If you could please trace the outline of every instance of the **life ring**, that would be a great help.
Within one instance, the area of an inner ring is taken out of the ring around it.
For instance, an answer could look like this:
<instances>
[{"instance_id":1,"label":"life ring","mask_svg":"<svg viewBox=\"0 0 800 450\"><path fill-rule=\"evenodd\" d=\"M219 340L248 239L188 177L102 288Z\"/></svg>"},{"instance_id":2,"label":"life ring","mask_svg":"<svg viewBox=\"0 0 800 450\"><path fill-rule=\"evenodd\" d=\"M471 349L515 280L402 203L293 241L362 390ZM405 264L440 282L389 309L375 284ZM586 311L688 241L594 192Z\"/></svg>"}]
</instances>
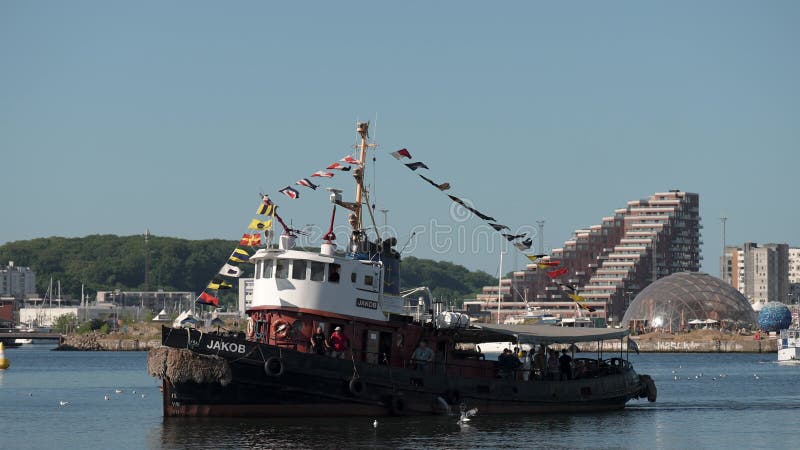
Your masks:
<instances>
[{"instance_id":1,"label":"life ring","mask_svg":"<svg viewBox=\"0 0 800 450\"><path fill-rule=\"evenodd\" d=\"M249 316L247 320L247 324L246 333L248 339L252 339L254 337L255 333L255 322L252 316Z\"/></svg>"},{"instance_id":2,"label":"life ring","mask_svg":"<svg viewBox=\"0 0 800 450\"><path fill-rule=\"evenodd\" d=\"M289 323L283 320L279 320L273 323L273 332L276 339L285 339L288 335L291 329Z\"/></svg>"},{"instance_id":3,"label":"life ring","mask_svg":"<svg viewBox=\"0 0 800 450\"><path fill-rule=\"evenodd\" d=\"M405 400L401 397L395 395L390 398L389 403L389 408L392 415L404 415L406 408Z\"/></svg>"},{"instance_id":4,"label":"life ring","mask_svg":"<svg viewBox=\"0 0 800 450\"><path fill-rule=\"evenodd\" d=\"M361 396L365 393L366 389L365 382L361 381L359 377L354 376L354 377L350 379L348 386L349 390L353 395L357 396Z\"/></svg>"},{"instance_id":5,"label":"life ring","mask_svg":"<svg viewBox=\"0 0 800 450\"><path fill-rule=\"evenodd\" d=\"M270 376L277 377L281 376L284 372L284 363L280 358L276 357L270 357L264 364L264 369L266 374Z\"/></svg>"}]
</instances>

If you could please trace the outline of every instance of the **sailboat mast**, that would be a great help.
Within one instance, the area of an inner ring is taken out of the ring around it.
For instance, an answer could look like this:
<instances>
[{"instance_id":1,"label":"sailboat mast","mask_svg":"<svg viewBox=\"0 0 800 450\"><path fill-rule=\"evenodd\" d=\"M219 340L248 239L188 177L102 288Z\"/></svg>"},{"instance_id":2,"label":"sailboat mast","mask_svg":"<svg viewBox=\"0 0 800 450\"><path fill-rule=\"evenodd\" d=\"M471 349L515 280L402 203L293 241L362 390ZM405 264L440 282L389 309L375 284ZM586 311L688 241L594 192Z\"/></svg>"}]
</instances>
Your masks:
<instances>
[{"instance_id":1,"label":"sailboat mast","mask_svg":"<svg viewBox=\"0 0 800 450\"><path fill-rule=\"evenodd\" d=\"M360 166L354 170L353 175L356 181L356 191L354 215L351 225L354 230L359 230L363 228L362 208L363 194L363 180L367 149L369 145L367 144L369 126L369 122L359 122L357 125L357 131L362 139L358 147L360 152L359 157Z\"/></svg>"},{"instance_id":2,"label":"sailboat mast","mask_svg":"<svg viewBox=\"0 0 800 450\"><path fill-rule=\"evenodd\" d=\"M500 325L500 317L501 309L502 295L501 290L502 280L503 260L503 256L504 252L500 251L500 257L498 289L498 295L497 318L497 324Z\"/></svg>"}]
</instances>

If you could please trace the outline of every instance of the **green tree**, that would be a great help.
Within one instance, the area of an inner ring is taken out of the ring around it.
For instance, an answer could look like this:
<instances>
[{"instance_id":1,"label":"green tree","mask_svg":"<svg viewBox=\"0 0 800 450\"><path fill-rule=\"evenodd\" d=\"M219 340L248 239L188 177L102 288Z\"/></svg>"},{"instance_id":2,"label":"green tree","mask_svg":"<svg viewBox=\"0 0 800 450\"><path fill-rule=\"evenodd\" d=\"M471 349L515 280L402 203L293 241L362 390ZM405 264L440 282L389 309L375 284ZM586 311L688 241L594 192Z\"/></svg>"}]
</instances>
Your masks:
<instances>
[{"instance_id":1,"label":"green tree","mask_svg":"<svg viewBox=\"0 0 800 450\"><path fill-rule=\"evenodd\" d=\"M63 334L71 333L72 331L76 329L77 321L77 316L73 313L69 313L67 314L61 315L56 318L53 328L55 332Z\"/></svg>"}]
</instances>

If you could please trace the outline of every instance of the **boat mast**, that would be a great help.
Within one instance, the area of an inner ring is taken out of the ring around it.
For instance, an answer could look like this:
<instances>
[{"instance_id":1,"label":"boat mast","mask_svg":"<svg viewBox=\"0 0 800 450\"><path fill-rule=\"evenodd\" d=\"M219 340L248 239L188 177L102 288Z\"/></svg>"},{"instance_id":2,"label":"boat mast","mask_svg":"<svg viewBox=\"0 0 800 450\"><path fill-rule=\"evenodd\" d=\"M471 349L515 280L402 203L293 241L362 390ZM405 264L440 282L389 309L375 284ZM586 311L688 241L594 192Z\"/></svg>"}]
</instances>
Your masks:
<instances>
[{"instance_id":1,"label":"boat mast","mask_svg":"<svg viewBox=\"0 0 800 450\"><path fill-rule=\"evenodd\" d=\"M367 149L369 145L367 141L369 134L369 122L359 122L357 125L357 131L361 138L358 148L360 152L359 157L359 167L354 170L353 175L356 181L356 191L355 204L353 210L353 215L350 220L350 225L354 231L363 229L362 205L364 188L363 183Z\"/></svg>"},{"instance_id":2,"label":"boat mast","mask_svg":"<svg viewBox=\"0 0 800 450\"><path fill-rule=\"evenodd\" d=\"M502 297L501 288L502 282L502 278L503 256L504 252L501 250L500 255L499 275L498 288L498 295L497 318L497 323L499 326L500 322L501 305Z\"/></svg>"}]
</instances>

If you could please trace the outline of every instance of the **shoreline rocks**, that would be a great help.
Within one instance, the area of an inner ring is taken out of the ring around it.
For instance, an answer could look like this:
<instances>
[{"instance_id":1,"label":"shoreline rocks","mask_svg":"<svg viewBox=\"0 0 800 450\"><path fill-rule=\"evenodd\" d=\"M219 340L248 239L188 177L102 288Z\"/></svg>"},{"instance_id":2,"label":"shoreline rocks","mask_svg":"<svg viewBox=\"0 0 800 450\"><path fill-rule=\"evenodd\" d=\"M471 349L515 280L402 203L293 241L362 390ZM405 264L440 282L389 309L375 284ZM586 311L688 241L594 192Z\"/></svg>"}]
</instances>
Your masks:
<instances>
[{"instance_id":1,"label":"shoreline rocks","mask_svg":"<svg viewBox=\"0 0 800 450\"><path fill-rule=\"evenodd\" d=\"M161 343L160 339L145 340L141 340L137 338L127 338L95 333L88 334L73 334L65 336L62 342L53 350L60 351L145 351L154 348L160 347Z\"/></svg>"}]
</instances>

